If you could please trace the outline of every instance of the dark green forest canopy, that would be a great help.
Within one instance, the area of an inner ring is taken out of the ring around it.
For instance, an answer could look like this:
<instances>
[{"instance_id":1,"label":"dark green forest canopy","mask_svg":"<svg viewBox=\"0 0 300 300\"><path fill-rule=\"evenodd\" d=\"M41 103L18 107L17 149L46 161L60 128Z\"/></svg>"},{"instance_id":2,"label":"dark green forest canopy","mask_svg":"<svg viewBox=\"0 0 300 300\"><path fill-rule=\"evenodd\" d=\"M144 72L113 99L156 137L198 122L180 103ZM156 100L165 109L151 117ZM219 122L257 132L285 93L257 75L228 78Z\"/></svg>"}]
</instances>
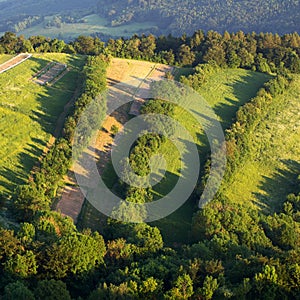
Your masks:
<instances>
[{"instance_id":1,"label":"dark green forest canopy","mask_svg":"<svg viewBox=\"0 0 300 300\"><path fill-rule=\"evenodd\" d=\"M261 31L269 32L288 33L298 30L300 22L300 0L269 0L263 1L259 0L247 1L228 0L224 1L220 0L137 0L88 0L84 1L74 0L63 1L53 0L38 1L34 0L19 0L13 1L7 0L0 2L0 32L14 29L18 31L42 22L45 16L58 16L62 17L60 22L71 23L81 22L82 17L92 14L97 14L107 20L107 26L115 27L136 22L143 23L149 21L154 25L144 33L180 35L184 33L191 34L200 27L204 30L231 31L237 31L242 30L246 32Z\"/></svg>"},{"instance_id":2,"label":"dark green forest canopy","mask_svg":"<svg viewBox=\"0 0 300 300\"><path fill-rule=\"evenodd\" d=\"M118 25L135 20L135 21L148 20L157 20L158 28L163 28L174 34L182 34L183 32L190 34L197 28L201 28L205 30L214 30L223 31L227 30L234 31L242 30L247 32L256 31L266 31L282 33L294 31L298 29L300 21L300 5L298 0L276 1L271 0L263 1L258 0L250 1L237 1L227 0L223 1L213 0L160 0L155 1L147 0L136 0L130 1L116 0L112 1L100 0L99 13L104 14L110 19L113 26Z\"/></svg>"}]
</instances>

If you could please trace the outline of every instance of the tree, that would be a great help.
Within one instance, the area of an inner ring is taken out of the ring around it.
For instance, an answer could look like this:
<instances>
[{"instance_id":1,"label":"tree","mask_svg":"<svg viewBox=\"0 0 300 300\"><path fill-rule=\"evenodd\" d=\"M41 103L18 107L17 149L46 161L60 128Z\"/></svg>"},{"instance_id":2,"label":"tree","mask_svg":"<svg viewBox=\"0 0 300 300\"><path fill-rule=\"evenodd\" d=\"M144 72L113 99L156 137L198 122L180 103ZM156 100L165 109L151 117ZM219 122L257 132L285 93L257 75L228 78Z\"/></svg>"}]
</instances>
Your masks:
<instances>
[{"instance_id":1,"label":"tree","mask_svg":"<svg viewBox=\"0 0 300 300\"><path fill-rule=\"evenodd\" d=\"M197 291L197 294L201 295L202 299L208 300L212 299L215 292L218 288L218 281L211 276L206 276L203 285L203 287L198 290L200 291Z\"/></svg>"},{"instance_id":2,"label":"tree","mask_svg":"<svg viewBox=\"0 0 300 300\"><path fill-rule=\"evenodd\" d=\"M104 255L106 250L103 238L97 233L90 234L90 232L80 233L74 232L73 234L62 237L58 242L47 248L45 259L43 266L50 276L58 279L66 277L68 275L78 275L91 270L102 263Z\"/></svg>"},{"instance_id":3,"label":"tree","mask_svg":"<svg viewBox=\"0 0 300 300\"><path fill-rule=\"evenodd\" d=\"M34 291L34 295L36 300L71 300L71 298L68 290L67 289L66 284L61 281L57 281L52 279L50 280L45 280L39 281L35 290Z\"/></svg>"},{"instance_id":4,"label":"tree","mask_svg":"<svg viewBox=\"0 0 300 300\"><path fill-rule=\"evenodd\" d=\"M148 35L150 36L142 36L141 41L140 49L143 54L143 58L146 59L150 60L153 58L155 49L156 49L156 40L154 36L152 35Z\"/></svg>"},{"instance_id":5,"label":"tree","mask_svg":"<svg viewBox=\"0 0 300 300\"><path fill-rule=\"evenodd\" d=\"M19 49L18 48L18 40L17 35L11 32L6 32L0 39L0 43L4 48L6 53L11 54L17 53Z\"/></svg>"},{"instance_id":6,"label":"tree","mask_svg":"<svg viewBox=\"0 0 300 300\"><path fill-rule=\"evenodd\" d=\"M35 298L32 292L20 281L16 281L16 282L8 284L5 288L4 294L2 298L0 299L5 300L35 300Z\"/></svg>"},{"instance_id":7,"label":"tree","mask_svg":"<svg viewBox=\"0 0 300 300\"><path fill-rule=\"evenodd\" d=\"M255 286L257 291L257 295L264 298L265 299L275 299L278 288L278 276L275 268L276 267L267 265L263 268L262 272L255 275Z\"/></svg>"},{"instance_id":8,"label":"tree","mask_svg":"<svg viewBox=\"0 0 300 300\"><path fill-rule=\"evenodd\" d=\"M23 243L31 243L35 237L35 228L33 224L27 223L22 223L20 227L20 229L18 233L18 237L22 242Z\"/></svg>"},{"instance_id":9,"label":"tree","mask_svg":"<svg viewBox=\"0 0 300 300\"><path fill-rule=\"evenodd\" d=\"M27 251L23 254L17 254L12 256L8 258L4 265L4 269L9 273L18 277L24 278L37 274L37 266L36 257L32 250L28 250L30 251Z\"/></svg>"},{"instance_id":10,"label":"tree","mask_svg":"<svg viewBox=\"0 0 300 300\"><path fill-rule=\"evenodd\" d=\"M192 280L188 274L183 274L185 275L181 275L176 279L175 283L175 287L173 288L166 294L165 299L176 299L180 300L179 299L185 300L183 299L189 299L193 294L193 284Z\"/></svg>"},{"instance_id":11,"label":"tree","mask_svg":"<svg viewBox=\"0 0 300 300\"><path fill-rule=\"evenodd\" d=\"M95 47L94 38L93 38L89 36L79 36L75 41L74 43L74 47L77 53L82 54L88 54L90 55L95 54Z\"/></svg>"},{"instance_id":12,"label":"tree","mask_svg":"<svg viewBox=\"0 0 300 300\"><path fill-rule=\"evenodd\" d=\"M8 258L21 252L23 248L19 239L14 235L14 231L10 230L7 230L0 228L0 262L5 262Z\"/></svg>"},{"instance_id":13,"label":"tree","mask_svg":"<svg viewBox=\"0 0 300 300\"><path fill-rule=\"evenodd\" d=\"M177 58L178 61L180 65L185 66L190 66L194 63L195 59L195 53L191 51L191 49L188 45L182 44L184 45L181 45L178 51Z\"/></svg>"}]
</instances>

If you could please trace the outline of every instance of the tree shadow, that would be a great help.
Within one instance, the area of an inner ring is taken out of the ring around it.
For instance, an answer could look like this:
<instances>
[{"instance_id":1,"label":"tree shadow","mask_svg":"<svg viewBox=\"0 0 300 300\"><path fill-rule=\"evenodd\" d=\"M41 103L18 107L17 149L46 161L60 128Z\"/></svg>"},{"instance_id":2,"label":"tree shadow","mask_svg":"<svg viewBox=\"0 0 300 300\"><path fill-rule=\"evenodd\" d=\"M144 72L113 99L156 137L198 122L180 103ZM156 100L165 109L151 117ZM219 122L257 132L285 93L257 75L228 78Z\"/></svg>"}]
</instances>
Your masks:
<instances>
[{"instance_id":1,"label":"tree shadow","mask_svg":"<svg viewBox=\"0 0 300 300\"><path fill-rule=\"evenodd\" d=\"M26 184L28 181L30 173L32 169L37 163L38 159L42 152L38 147L34 146L32 150L30 143L28 148L23 149L28 152L23 152L18 155L18 161L16 165L14 170L8 167L4 166L0 169L0 175L3 179L0 182L0 186L4 188L5 193L9 193L14 192L15 188L20 185Z\"/></svg>"},{"instance_id":2,"label":"tree shadow","mask_svg":"<svg viewBox=\"0 0 300 300\"><path fill-rule=\"evenodd\" d=\"M282 206L285 201L287 196L292 193L299 193L299 182L298 177L300 173L300 163L294 160L289 159L280 161L285 165L281 168L277 168L271 177L264 176L260 183L259 187L264 193L254 193L254 197L258 200L254 203L261 208L264 213L276 212L281 210Z\"/></svg>"},{"instance_id":3,"label":"tree shadow","mask_svg":"<svg viewBox=\"0 0 300 300\"><path fill-rule=\"evenodd\" d=\"M0 183L0 185L4 188L6 192L13 192L16 186L27 183L30 175L29 175L33 168L39 164L39 159L43 153L44 148L47 146L48 140L43 140L33 133L31 134L29 142L25 145L22 146L22 151L17 154L17 158L12 167L7 167L12 164L8 158L7 163L3 162L0 170L0 174L3 178ZM59 91L53 90L49 87L45 86L42 92L36 93L37 109L25 113L30 117L32 121L37 123L45 134L44 136L53 135L59 115L64 109L64 105L73 94L69 92ZM48 64L49 60L42 57L31 57L30 60L35 62L31 68L32 74L34 74L40 70ZM78 56L74 57L70 57L68 63L72 65L75 68L80 68L83 63Z\"/></svg>"},{"instance_id":4,"label":"tree shadow","mask_svg":"<svg viewBox=\"0 0 300 300\"><path fill-rule=\"evenodd\" d=\"M232 89L232 92L236 99L232 99L228 97L225 97L227 104L222 103L214 106L213 109L218 116L220 117L220 121L224 130L229 128L236 118L236 114L239 108L248 102L257 95L257 93L263 86L271 77L267 75L259 73L250 73L247 75L243 76L238 80L231 83L226 83L226 85Z\"/></svg>"}]
</instances>

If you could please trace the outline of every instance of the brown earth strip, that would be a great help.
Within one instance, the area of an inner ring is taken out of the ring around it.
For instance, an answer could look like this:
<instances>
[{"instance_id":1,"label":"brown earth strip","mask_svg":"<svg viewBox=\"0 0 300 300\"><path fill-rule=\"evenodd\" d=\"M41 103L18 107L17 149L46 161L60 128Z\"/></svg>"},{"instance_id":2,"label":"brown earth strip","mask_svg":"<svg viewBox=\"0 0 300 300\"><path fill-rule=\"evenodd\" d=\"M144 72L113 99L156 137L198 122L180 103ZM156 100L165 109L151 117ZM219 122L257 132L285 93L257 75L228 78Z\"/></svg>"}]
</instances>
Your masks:
<instances>
[{"instance_id":1,"label":"brown earth strip","mask_svg":"<svg viewBox=\"0 0 300 300\"><path fill-rule=\"evenodd\" d=\"M0 65L0 74L14 67L31 57L31 55L29 54L23 53L25 54L20 54L7 61Z\"/></svg>"},{"instance_id":2,"label":"brown earth strip","mask_svg":"<svg viewBox=\"0 0 300 300\"><path fill-rule=\"evenodd\" d=\"M108 106L110 101L117 101L120 96L126 94L131 96L133 100L136 94L136 99L145 97L149 97L150 81L159 80L164 77L166 72L172 71L172 68L164 65L141 61L129 60L114 58L107 72L107 80L109 88ZM111 115L107 117L103 124L103 129L99 130L97 139L94 149L87 149L86 154L93 157L97 162L98 171L101 176L105 168L110 159L111 148L114 140L111 129L114 124L121 131L123 126L130 118L128 112L131 106L127 105L120 108ZM70 216L76 223L85 199L75 180L74 168L72 167L65 179L67 185L62 192L61 196L56 206L56 210L59 210L62 214ZM86 170L82 169L79 173L85 174ZM125 88L128 83L128 89ZM79 172L77 167L75 171ZM120 83L126 85L118 85Z\"/></svg>"}]
</instances>

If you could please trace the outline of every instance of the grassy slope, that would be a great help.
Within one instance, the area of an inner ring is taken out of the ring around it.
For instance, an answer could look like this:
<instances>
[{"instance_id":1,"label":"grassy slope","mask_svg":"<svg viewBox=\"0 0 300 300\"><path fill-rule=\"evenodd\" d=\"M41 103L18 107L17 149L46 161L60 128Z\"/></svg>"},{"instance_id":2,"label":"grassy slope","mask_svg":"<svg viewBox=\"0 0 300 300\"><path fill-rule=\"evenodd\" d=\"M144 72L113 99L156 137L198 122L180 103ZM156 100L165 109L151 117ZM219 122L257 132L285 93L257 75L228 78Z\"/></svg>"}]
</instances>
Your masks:
<instances>
[{"instance_id":1,"label":"grassy slope","mask_svg":"<svg viewBox=\"0 0 300 300\"><path fill-rule=\"evenodd\" d=\"M1 64L5 62L13 57L13 55L12 55L2 54L4 55L0 55L0 64Z\"/></svg>"},{"instance_id":2,"label":"grassy slope","mask_svg":"<svg viewBox=\"0 0 300 300\"><path fill-rule=\"evenodd\" d=\"M27 179L32 168L41 154L54 130L56 121L62 111L65 104L71 99L76 87L78 73L83 65L83 58L61 54L52 54L40 55L36 54L30 59L18 66L0 75L0 132L1 136L0 147L0 191L11 192L17 184L21 184ZM42 87L29 80L36 72L44 67L51 60L55 60L67 63L74 68L62 79L52 87ZM0 60L4 57L0 56Z\"/></svg>"},{"instance_id":3,"label":"grassy slope","mask_svg":"<svg viewBox=\"0 0 300 300\"><path fill-rule=\"evenodd\" d=\"M207 83L202 86L199 92L211 106L219 117L221 123L224 129L229 127L239 107L255 96L258 90L270 77L261 73L256 73L240 69L228 69L220 72L209 79ZM194 200L189 200L181 208L168 217L152 224L158 226L167 242L187 242L188 237L188 233L190 229L192 216L194 212ZM171 190L179 175L178 170L180 166L180 162L178 153L170 142L168 142L162 147L161 152L167 159L169 176L159 185L155 189L158 194L164 194ZM184 127L188 129L198 146L200 151L200 159L204 157L208 150L205 144L205 140L202 129L195 126L195 121L191 118L189 114L182 109L176 108L175 113L175 117ZM204 165L205 161L202 159L201 164Z\"/></svg>"},{"instance_id":4,"label":"grassy slope","mask_svg":"<svg viewBox=\"0 0 300 300\"><path fill-rule=\"evenodd\" d=\"M45 17L45 21L32 27L26 29L18 33L28 37L34 35L42 35L53 38L58 37L66 39L70 39L75 38L79 35L87 35L92 34L96 32L100 32L104 34L109 34L109 35L118 37L121 36L129 37L141 30L146 30L152 28L156 24L151 22L137 23L131 23L131 24L114 27L109 26L106 19L101 17L97 15L90 15L83 18L84 23L67 24L63 24L61 28L52 27L50 28L45 28L45 24L53 17Z\"/></svg>"},{"instance_id":5,"label":"grassy slope","mask_svg":"<svg viewBox=\"0 0 300 300\"><path fill-rule=\"evenodd\" d=\"M224 70L210 78L206 84L201 88L199 92L213 108L219 117L224 129L229 127L239 107L255 96L258 90L270 77L261 73L256 73L240 69L230 69ZM188 243L189 239L189 233L191 226L192 216L196 209L194 200L190 199L174 213L164 219L151 223L160 229L166 244L173 245L176 243ZM171 142L167 142L162 148L160 153L163 154L168 164L168 176L159 184L156 187L154 192L157 196L168 193L176 183L179 175L178 170L180 165L179 154L174 146ZM208 150L205 144L205 137L202 132L201 128L195 127L195 121L184 109L175 108L175 118L190 132L199 148L200 156L205 158L205 154ZM84 221L81 225L101 230L101 224L103 224L103 216L98 212L87 202L82 213ZM111 164L108 165L104 173L104 180L111 188L118 179ZM187 72L186 68L182 73L179 69L179 74ZM200 164L204 165L203 158Z\"/></svg>"},{"instance_id":6,"label":"grassy slope","mask_svg":"<svg viewBox=\"0 0 300 300\"><path fill-rule=\"evenodd\" d=\"M225 187L224 193L230 201L242 203L247 206L262 209L267 213L276 211L285 199L286 195L295 190L296 179L300 172L300 104L300 76L295 76L295 80L288 92L280 97L281 106L278 107L278 112L276 116L265 120L262 120L258 129L252 136L253 144L252 152L256 153L257 159L252 161L248 160L245 164L235 175L235 179L232 185Z\"/></svg>"}]
</instances>

